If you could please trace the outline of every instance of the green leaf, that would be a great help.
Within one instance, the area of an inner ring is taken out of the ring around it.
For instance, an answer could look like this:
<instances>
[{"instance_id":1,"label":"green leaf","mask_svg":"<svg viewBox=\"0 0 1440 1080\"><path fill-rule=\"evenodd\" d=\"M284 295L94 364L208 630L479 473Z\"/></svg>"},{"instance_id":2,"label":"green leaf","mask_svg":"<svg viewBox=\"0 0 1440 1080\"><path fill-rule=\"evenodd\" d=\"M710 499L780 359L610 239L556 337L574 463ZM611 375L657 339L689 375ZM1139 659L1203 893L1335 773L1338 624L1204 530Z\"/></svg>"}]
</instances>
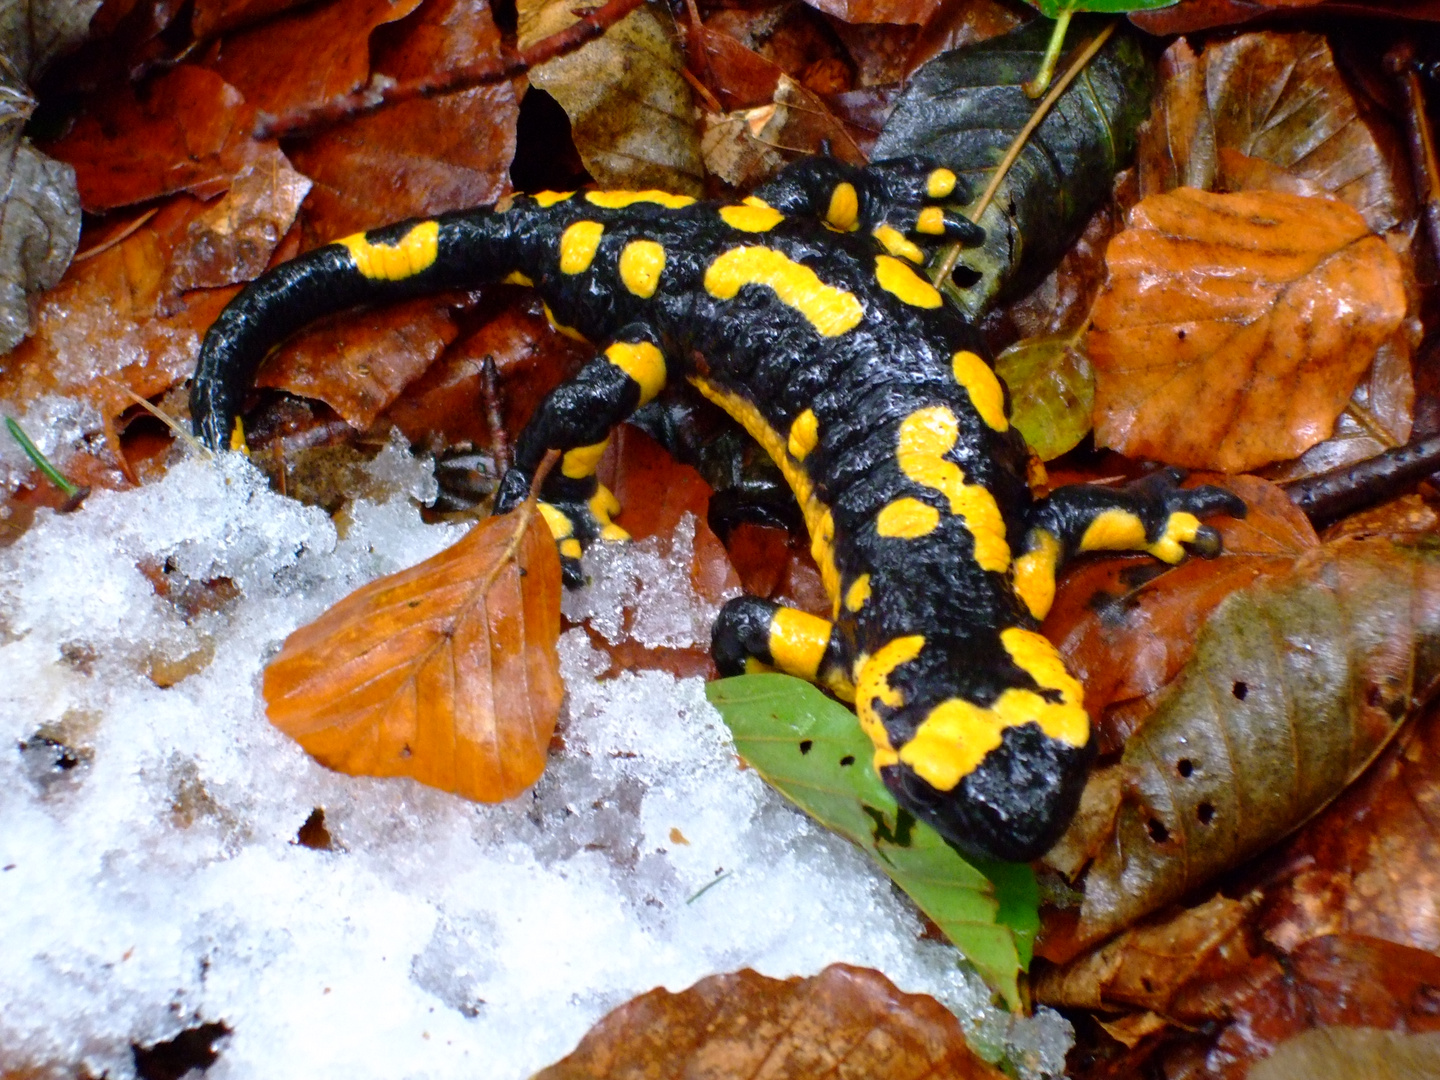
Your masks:
<instances>
[{"instance_id":1,"label":"green leaf","mask_svg":"<svg viewBox=\"0 0 1440 1080\"><path fill-rule=\"evenodd\" d=\"M871 766L873 747L850 711L804 681L780 674L756 674L708 683L706 696L723 715L743 759L781 793L821 823L861 846L940 928L1014 1011L1022 1007L1017 975L1028 967L1038 926L1038 887L1028 864L985 863L981 867L967 862L933 830L899 807Z\"/></svg>"},{"instance_id":2,"label":"green leaf","mask_svg":"<svg viewBox=\"0 0 1440 1080\"><path fill-rule=\"evenodd\" d=\"M995 370L1011 391L1012 421L1038 456L1045 461L1052 460L1076 446L1091 429L1095 389L1094 375L1085 348L1083 335L1064 334L1025 339L1007 348L996 360Z\"/></svg>"},{"instance_id":3,"label":"green leaf","mask_svg":"<svg viewBox=\"0 0 1440 1080\"><path fill-rule=\"evenodd\" d=\"M1051 19L1057 18L1062 8L1069 8L1074 11L1102 14L1124 14L1129 12L1150 10L1172 6L1180 0L1077 0L1030 0L1042 14Z\"/></svg>"}]
</instances>

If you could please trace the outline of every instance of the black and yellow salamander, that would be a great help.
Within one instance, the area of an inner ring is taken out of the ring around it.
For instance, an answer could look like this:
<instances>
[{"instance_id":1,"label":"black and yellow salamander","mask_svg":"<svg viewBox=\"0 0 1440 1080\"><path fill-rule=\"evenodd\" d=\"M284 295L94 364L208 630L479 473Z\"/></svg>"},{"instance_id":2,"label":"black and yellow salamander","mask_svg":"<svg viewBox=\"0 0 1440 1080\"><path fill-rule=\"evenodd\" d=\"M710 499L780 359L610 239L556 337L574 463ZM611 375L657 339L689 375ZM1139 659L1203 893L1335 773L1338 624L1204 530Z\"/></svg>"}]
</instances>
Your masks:
<instances>
[{"instance_id":1,"label":"black and yellow salamander","mask_svg":"<svg viewBox=\"0 0 1440 1080\"><path fill-rule=\"evenodd\" d=\"M654 191L592 191L515 196L507 205L400 223L323 246L265 274L231 301L205 338L192 391L191 412L201 438L213 448L228 444L241 400L260 362L280 339L322 315L351 306L496 281L534 286L558 328L598 344L595 359L546 398L517 441L514 466L502 480L496 510L518 506L548 448L564 454L543 488L543 513L559 545L568 584L580 581L579 557L588 543L626 538L611 519L619 507L594 474L611 428L677 380L687 381L746 428L781 469L800 507L832 606L829 620L749 596L728 603L713 628L714 657L723 674L773 668L817 682L853 705L875 748L874 765L900 802L965 852L1009 861L1034 859L1054 842L1074 812L1093 748L1080 685L1036 626L1052 602L1057 568L1075 552L1143 550L1167 562L1219 550L1219 535L1198 517L1245 508L1232 494L1208 486L1183 491L1168 470L1121 489L1073 485L1036 501L1027 487L1027 445L1009 420L1007 391L987 363L979 334L916 269L939 242L978 242L981 230L948 208L964 202L955 174L911 158L858 168L814 157L795 164L744 202L723 205Z\"/></svg>"}]
</instances>

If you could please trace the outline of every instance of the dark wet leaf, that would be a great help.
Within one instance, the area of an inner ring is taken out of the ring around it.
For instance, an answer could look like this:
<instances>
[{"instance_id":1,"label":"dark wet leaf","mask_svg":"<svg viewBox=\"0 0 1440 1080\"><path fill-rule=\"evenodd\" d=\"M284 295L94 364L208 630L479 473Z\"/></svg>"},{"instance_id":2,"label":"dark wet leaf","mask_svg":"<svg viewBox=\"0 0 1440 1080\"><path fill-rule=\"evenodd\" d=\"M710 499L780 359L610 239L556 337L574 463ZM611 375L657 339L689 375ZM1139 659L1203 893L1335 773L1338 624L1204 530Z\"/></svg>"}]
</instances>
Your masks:
<instances>
[{"instance_id":1,"label":"dark wet leaf","mask_svg":"<svg viewBox=\"0 0 1440 1080\"><path fill-rule=\"evenodd\" d=\"M1079 940L1096 941L1180 896L1286 835L1336 796L1383 748L1413 705L1429 696L1440 656L1440 556L1430 545L1405 549L1382 539L1330 544L1300 558L1293 572L1233 594L1215 610L1199 636L1193 657L1145 725L1126 744L1114 790L1113 825L1084 880Z\"/></svg>"},{"instance_id":2,"label":"dark wet leaf","mask_svg":"<svg viewBox=\"0 0 1440 1080\"><path fill-rule=\"evenodd\" d=\"M1083 229L1098 204L1109 196L1114 175L1134 153L1136 130L1149 111L1152 71L1137 36L1122 32L1111 39L1064 94L1031 137L980 222L988 231L984 247L963 252L956 276L959 304L972 316L984 311L999 297L1022 294L1044 275ZM1039 19L1017 31L937 58L913 74L872 154L877 159L921 153L954 170L970 185L967 198L977 199L1002 156L1036 106L1020 87L1039 67L1052 23ZM1088 41L1104 24L1081 18L1072 23L1070 41Z\"/></svg>"},{"instance_id":3,"label":"dark wet leaf","mask_svg":"<svg viewBox=\"0 0 1440 1080\"><path fill-rule=\"evenodd\" d=\"M1017 976L1028 964L1037 920L1038 893L1029 867L1015 864L987 864L983 872L966 861L931 829L900 808L871 767L873 748L851 711L803 681L779 674L758 674L708 683L707 694L730 728L741 756L778 790L823 824L860 845L945 933L990 984L1016 1009L1020 1001Z\"/></svg>"}]
</instances>

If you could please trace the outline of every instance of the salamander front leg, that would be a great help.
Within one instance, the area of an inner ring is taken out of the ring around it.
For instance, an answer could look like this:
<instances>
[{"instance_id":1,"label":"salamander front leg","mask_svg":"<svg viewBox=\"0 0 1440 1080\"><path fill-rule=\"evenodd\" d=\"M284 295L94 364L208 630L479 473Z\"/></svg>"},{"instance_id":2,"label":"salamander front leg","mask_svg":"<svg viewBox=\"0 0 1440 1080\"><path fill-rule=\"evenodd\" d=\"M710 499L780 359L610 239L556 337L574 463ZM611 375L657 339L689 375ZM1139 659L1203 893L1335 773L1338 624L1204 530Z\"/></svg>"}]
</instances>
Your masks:
<instances>
[{"instance_id":1,"label":"salamander front leg","mask_svg":"<svg viewBox=\"0 0 1440 1080\"><path fill-rule=\"evenodd\" d=\"M1237 495L1211 484L1184 490L1178 486L1185 476L1183 469L1167 468L1118 488L1079 484L1061 488L1032 506L1022 554L1015 561L1015 589L1036 619L1043 618L1053 603L1057 570L1073 555L1093 551L1143 551L1171 565L1182 561L1188 551L1210 558L1220 553L1222 546L1219 531L1201 523L1200 518L1219 512L1243 518L1247 507Z\"/></svg>"},{"instance_id":2,"label":"salamander front leg","mask_svg":"<svg viewBox=\"0 0 1440 1080\"><path fill-rule=\"evenodd\" d=\"M712 655L722 676L777 670L823 686L845 701L853 700L855 691L843 664L840 641L830 622L808 613L753 596L742 596L728 602L720 612L712 630Z\"/></svg>"},{"instance_id":3,"label":"salamander front leg","mask_svg":"<svg viewBox=\"0 0 1440 1080\"><path fill-rule=\"evenodd\" d=\"M632 325L622 332L611 346L590 362L572 379L549 393L516 442L515 463L502 480L495 507L497 514L509 511L524 501L535 471L549 449L560 449L564 455L544 483L540 510L558 545L565 584L573 588L585 583L579 557L594 540L615 541L630 539L626 532L610 520L619 509L616 498L594 475L613 427L655 396L666 383L665 359L646 328Z\"/></svg>"}]
</instances>

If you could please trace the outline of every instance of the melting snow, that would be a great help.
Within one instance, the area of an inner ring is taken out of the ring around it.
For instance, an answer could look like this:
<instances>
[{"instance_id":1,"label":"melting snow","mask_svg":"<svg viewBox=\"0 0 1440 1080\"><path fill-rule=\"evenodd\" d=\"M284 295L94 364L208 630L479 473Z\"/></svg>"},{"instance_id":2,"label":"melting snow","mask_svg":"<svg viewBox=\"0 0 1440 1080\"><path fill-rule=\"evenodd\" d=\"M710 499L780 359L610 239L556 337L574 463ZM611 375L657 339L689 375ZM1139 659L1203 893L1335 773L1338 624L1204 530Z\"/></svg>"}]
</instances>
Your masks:
<instances>
[{"instance_id":1,"label":"melting snow","mask_svg":"<svg viewBox=\"0 0 1440 1080\"><path fill-rule=\"evenodd\" d=\"M459 537L460 526L423 524L413 498L434 498L434 478L397 443L375 460L370 477L388 496L351 505L343 539L325 513L276 495L243 459L180 460L159 483L124 493L99 493L69 517L47 512L0 560L0 1067L46 1065L124 1080L135 1075L132 1044L149 1045L202 1023L225 1023L211 1080L289 1076L520 1078L565 1054L604 1012L659 983L678 991L705 975L750 966L770 975L812 974L836 960L879 968L905 990L931 993L955 1009L989 1057L1006 1051L1029 1076L1061 1069L1070 1026L1054 1012L1012 1022L947 946L922 939L915 913L858 851L796 813L737 760L699 681L644 671L597 684L606 664L577 629L560 642L568 698L564 747L534 791L504 806L479 806L407 781L342 777L319 766L264 720L260 671L288 633L367 580L425 559ZM591 566L600 621L688 558L647 548ZM654 642L702 638L709 615L698 598L687 607L666 582L670 611L642 603L631 623ZM332 845L319 851L295 839L319 807ZM152 674L195 671L163 690ZM580 618L585 599L570 598L566 610Z\"/></svg>"}]
</instances>

